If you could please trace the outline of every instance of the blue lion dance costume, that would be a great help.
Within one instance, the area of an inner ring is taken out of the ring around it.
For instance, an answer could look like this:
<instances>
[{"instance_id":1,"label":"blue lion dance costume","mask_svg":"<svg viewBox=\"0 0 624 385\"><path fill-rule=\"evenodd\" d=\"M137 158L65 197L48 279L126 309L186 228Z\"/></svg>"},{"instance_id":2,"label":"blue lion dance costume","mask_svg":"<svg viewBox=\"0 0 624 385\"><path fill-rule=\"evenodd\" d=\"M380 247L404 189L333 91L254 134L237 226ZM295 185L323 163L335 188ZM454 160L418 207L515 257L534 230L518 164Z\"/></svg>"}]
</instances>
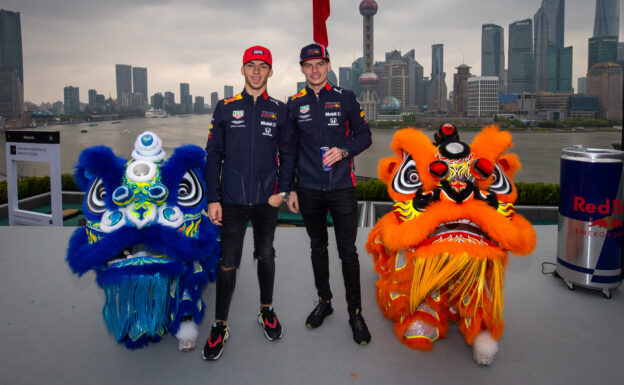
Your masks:
<instances>
[{"instance_id":1,"label":"blue lion dance costume","mask_svg":"<svg viewBox=\"0 0 624 385\"><path fill-rule=\"evenodd\" d=\"M75 173L75 178L80 188L86 192L83 203L83 210L87 221L85 227L77 229L71 237L67 253L67 261L74 273L80 276L90 270L95 270L97 283L103 288L106 298L102 313L108 329L118 342L131 349L144 346L151 341L156 342L169 331L178 337L180 351L194 349L198 331L197 325L202 321L205 306L201 299L202 289L209 280L214 281L220 249L218 228L205 217L205 151L198 146L188 145L177 148L166 162L160 138L150 132L145 132L138 137L130 161L117 157L109 147L97 146L86 149L81 153Z\"/></svg>"}]
</instances>

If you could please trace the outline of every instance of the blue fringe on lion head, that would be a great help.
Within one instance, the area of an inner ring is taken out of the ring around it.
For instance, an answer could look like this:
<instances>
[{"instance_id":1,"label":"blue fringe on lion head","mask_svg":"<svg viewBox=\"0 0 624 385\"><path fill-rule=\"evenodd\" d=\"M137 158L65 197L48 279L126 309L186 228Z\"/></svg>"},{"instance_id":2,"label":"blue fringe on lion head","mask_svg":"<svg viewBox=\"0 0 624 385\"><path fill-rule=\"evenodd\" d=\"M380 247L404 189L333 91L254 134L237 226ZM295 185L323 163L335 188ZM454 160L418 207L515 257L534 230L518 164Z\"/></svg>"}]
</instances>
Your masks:
<instances>
[{"instance_id":1,"label":"blue fringe on lion head","mask_svg":"<svg viewBox=\"0 0 624 385\"><path fill-rule=\"evenodd\" d=\"M130 348L142 347L150 341L157 341L167 332L177 333L181 322L192 320L198 325L203 317L205 306L201 299L201 292L208 280L214 281L220 250L218 228L205 217L205 151L198 146L188 145L177 148L166 162L160 139L152 132L145 132L137 138L131 160L126 160L116 156L107 146L97 146L86 149L81 153L75 173L76 182L85 192L83 210L87 221L85 227L77 229L71 237L67 253L67 261L74 273L81 275L90 270L96 272L96 281L105 290L106 300L102 313L108 329L118 341Z\"/></svg>"}]
</instances>

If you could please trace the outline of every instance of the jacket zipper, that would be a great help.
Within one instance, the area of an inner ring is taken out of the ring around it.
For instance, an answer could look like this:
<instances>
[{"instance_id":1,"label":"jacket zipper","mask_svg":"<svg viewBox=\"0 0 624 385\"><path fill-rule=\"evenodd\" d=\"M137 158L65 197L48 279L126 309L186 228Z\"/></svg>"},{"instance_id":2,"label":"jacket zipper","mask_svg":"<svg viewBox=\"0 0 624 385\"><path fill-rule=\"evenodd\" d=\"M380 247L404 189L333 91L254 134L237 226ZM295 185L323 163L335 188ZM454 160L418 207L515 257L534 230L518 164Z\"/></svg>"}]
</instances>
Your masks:
<instances>
[{"instance_id":1,"label":"jacket zipper","mask_svg":"<svg viewBox=\"0 0 624 385\"><path fill-rule=\"evenodd\" d=\"M255 145L254 147L255 141L255 128L256 112L255 114L256 108L256 100L253 101L252 115L251 138L251 145L250 168L250 175L249 179L250 183L249 188L249 196L250 198L249 205L253 205L254 197L252 197L253 187L254 164L255 152Z\"/></svg>"}]
</instances>

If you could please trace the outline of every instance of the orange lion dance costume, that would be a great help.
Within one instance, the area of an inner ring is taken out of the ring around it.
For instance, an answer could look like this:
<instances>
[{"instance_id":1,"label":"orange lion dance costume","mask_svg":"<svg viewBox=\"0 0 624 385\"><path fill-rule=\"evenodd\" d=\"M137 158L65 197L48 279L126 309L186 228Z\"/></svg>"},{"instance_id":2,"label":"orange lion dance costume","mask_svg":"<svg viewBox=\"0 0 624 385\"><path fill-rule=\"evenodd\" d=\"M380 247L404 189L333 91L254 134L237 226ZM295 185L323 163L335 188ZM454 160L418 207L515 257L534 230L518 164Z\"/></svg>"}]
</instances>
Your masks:
<instances>
[{"instance_id":1,"label":"orange lion dance costume","mask_svg":"<svg viewBox=\"0 0 624 385\"><path fill-rule=\"evenodd\" d=\"M389 194L395 202L393 210L381 218L370 232L366 247L373 256L375 268L380 277L376 284L378 303L385 317L393 321L395 334L405 344L413 348L429 350L435 340L445 337L449 320L457 322L467 344L473 346L473 358L481 365L491 364L498 349L497 341L503 333L503 282L508 250L517 255L527 255L535 248L536 236L530 223L513 211L517 192L511 180L521 166L516 154L504 154L512 145L512 135L493 126L487 127L475 137L470 146L460 141L456 128L450 124L444 124L436 135L434 144L420 131L411 128L399 130L394 136L391 147L397 156L382 159L378 166L379 178L387 184Z\"/></svg>"}]
</instances>

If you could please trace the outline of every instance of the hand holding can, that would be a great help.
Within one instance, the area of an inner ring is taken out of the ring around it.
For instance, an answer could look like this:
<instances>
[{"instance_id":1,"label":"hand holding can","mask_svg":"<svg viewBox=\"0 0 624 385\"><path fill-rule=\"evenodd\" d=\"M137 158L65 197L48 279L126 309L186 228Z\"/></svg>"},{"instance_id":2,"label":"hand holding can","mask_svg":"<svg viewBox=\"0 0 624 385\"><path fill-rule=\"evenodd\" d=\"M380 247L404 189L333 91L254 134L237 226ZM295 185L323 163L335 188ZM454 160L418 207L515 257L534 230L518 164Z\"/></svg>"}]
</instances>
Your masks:
<instances>
[{"instance_id":1,"label":"hand holding can","mask_svg":"<svg viewBox=\"0 0 624 385\"><path fill-rule=\"evenodd\" d=\"M320 149L322 161L324 161L326 154L329 149L329 147L327 146L321 146ZM322 166L322 170L325 172L329 172L331 170L331 166L327 165L326 166L323 162Z\"/></svg>"}]
</instances>

